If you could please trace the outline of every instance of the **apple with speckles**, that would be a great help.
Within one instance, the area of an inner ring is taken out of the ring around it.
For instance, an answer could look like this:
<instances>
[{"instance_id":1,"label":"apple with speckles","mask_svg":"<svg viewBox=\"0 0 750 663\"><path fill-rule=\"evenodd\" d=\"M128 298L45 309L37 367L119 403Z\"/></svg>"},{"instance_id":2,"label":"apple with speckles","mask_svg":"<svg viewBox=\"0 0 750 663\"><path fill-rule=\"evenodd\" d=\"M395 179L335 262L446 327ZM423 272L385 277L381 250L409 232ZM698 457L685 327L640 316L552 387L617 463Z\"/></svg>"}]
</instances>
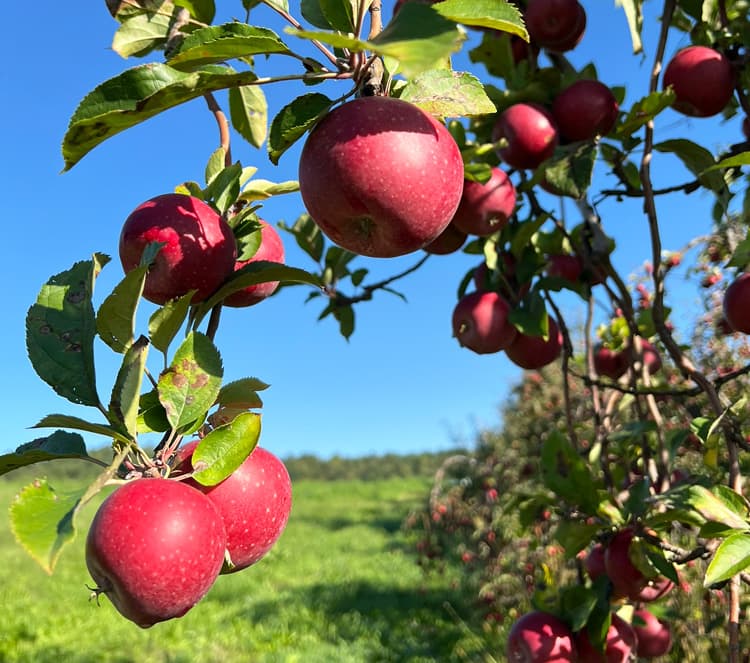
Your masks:
<instances>
[{"instance_id":1,"label":"apple with speckles","mask_svg":"<svg viewBox=\"0 0 750 663\"><path fill-rule=\"evenodd\" d=\"M515 187L505 171L497 167L491 169L490 178L485 182L481 182L465 179L461 200L452 222L456 226L465 233L480 236L488 236L504 228L514 211L517 197Z\"/></svg>"},{"instance_id":2,"label":"apple with speckles","mask_svg":"<svg viewBox=\"0 0 750 663\"><path fill-rule=\"evenodd\" d=\"M488 354L498 352L507 348L517 335L516 327L507 319L510 312L510 305L499 293L492 291L476 291L466 295L459 300L453 311L452 322L453 333L460 345L478 354Z\"/></svg>"},{"instance_id":3,"label":"apple with speckles","mask_svg":"<svg viewBox=\"0 0 750 663\"><path fill-rule=\"evenodd\" d=\"M680 49L666 66L663 79L664 88L671 86L676 98L672 106L673 109L685 115L695 117L707 117L719 114L729 102L733 94L735 78L731 63L723 54L716 50L705 46L695 45Z\"/></svg>"},{"instance_id":4,"label":"apple with speckles","mask_svg":"<svg viewBox=\"0 0 750 663\"><path fill-rule=\"evenodd\" d=\"M508 164L514 168L523 169L535 169L544 161L552 156L559 141L558 130L551 114L547 109L536 103L517 103L509 107L500 114L493 130L492 137L493 141L505 140L505 144L498 149L499 156Z\"/></svg>"}]
</instances>

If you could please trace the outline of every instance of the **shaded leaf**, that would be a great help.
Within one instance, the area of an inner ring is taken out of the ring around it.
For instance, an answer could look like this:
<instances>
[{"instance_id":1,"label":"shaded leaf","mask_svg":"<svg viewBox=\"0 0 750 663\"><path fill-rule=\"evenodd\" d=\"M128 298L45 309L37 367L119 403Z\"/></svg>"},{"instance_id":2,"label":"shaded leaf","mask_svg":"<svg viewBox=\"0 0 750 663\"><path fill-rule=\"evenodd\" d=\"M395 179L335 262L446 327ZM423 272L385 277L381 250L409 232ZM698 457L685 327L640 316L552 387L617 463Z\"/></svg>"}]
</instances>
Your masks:
<instances>
[{"instance_id":1,"label":"shaded leaf","mask_svg":"<svg viewBox=\"0 0 750 663\"><path fill-rule=\"evenodd\" d=\"M114 440L118 440L124 443L129 443L130 441L127 436L117 429L107 424L99 424L94 422L90 422L76 416L60 414L52 414L44 417L36 424L31 428L54 428L58 427L67 428L88 432L104 436Z\"/></svg>"},{"instance_id":2,"label":"shaded leaf","mask_svg":"<svg viewBox=\"0 0 750 663\"><path fill-rule=\"evenodd\" d=\"M579 505L587 513L596 513L599 503L599 497L595 482L588 467L569 442L560 432L556 431L547 437L542 448L542 474L545 486L572 505Z\"/></svg>"},{"instance_id":3,"label":"shaded leaf","mask_svg":"<svg viewBox=\"0 0 750 663\"><path fill-rule=\"evenodd\" d=\"M290 147L309 129L328 112L334 102L322 93L308 93L297 98L282 108L272 121L268 139L268 153L271 161L276 164L283 153Z\"/></svg>"},{"instance_id":4,"label":"shaded leaf","mask_svg":"<svg viewBox=\"0 0 750 663\"><path fill-rule=\"evenodd\" d=\"M33 464L57 459L72 458L85 459L89 458L83 438L78 434L59 430L46 437L37 439L21 445L12 453L0 455L0 475L5 474L17 468Z\"/></svg>"},{"instance_id":5,"label":"shaded leaf","mask_svg":"<svg viewBox=\"0 0 750 663\"><path fill-rule=\"evenodd\" d=\"M746 151L741 153L725 158L709 167L706 170L702 171L702 174L715 170L740 167L741 166L750 165L750 151Z\"/></svg>"},{"instance_id":6,"label":"shaded leaf","mask_svg":"<svg viewBox=\"0 0 750 663\"><path fill-rule=\"evenodd\" d=\"M594 166L597 152L596 147L593 143L586 142L557 148L553 156L544 163L544 178L551 187L558 195L567 196L578 200L583 197L591 184Z\"/></svg>"},{"instance_id":7,"label":"shaded leaf","mask_svg":"<svg viewBox=\"0 0 750 663\"><path fill-rule=\"evenodd\" d=\"M702 184L715 192L720 192L727 187L721 174L709 168L716 164L713 154L705 148L687 139L674 139L661 142L654 145L654 149L660 152L672 153L680 159L689 171L698 177Z\"/></svg>"},{"instance_id":8,"label":"shaded leaf","mask_svg":"<svg viewBox=\"0 0 750 663\"><path fill-rule=\"evenodd\" d=\"M235 471L251 453L257 444L260 435L261 425L260 415L248 412L239 415L230 423L215 429L206 435L197 446L192 457L192 464L195 469L193 478L203 485L211 486L221 482Z\"/></svg>"},{"instance_id":9,"label":"shaded leaf","mask_svg":"<svg viewBox=\"0 0 750 663\"><path fill-rule=\"evenodd\" d=\"M127 273L123 279L101 305L97 313L96 320L97 331L103 342L116 352L123 353L133 344L136 320L136 311L143 289L147 272L147 266L140 266Z\"/></svg>"},{"instance_id":10,"label":"shaded leaf","mask_svg":"<svg viewBox=\"0 0 750 663\"><path fill-rule=\"evenodd\" d=\"M321 261L323 254L325 242L323 234L319 227L308 214L302 214L291 227L282 222L278 224L280 229L287 231L293 235L299 247L317 263Z\"/></svg>"},{"instance_id":11,"label":"shaded leaf","mask_svg":"<svg viewBox=\"0 0 750 663\"><path fill-rule=\"evenodd\" d=\"M158 309L150 316L148 330L151 344L165 354L170 344L185 321L189 310L191 301L195 291L191 291L182 296L168 302Z\"/></svg>"},{"instance_id":12,"label":"shaded leaf","mask_svg":"<svg viewBox=\"0 0 750 663\"><path fill-rule=\"evenodd\" d=\"M140 392L148 354L149 340L142 335L126 352L119 370L113 388L109 408L110 419L113 423L117 422L132 439L136 439Z\"/></svg>"},{"instance_id":13,"label":"shaded leaf","mask_svg":"<svg viewBox=\"0 0 750 663\"><path fill-rule=\"evenodd\" d=\"M175 5L186 8L194 18L203 23L210 23L213 21L215 14L215 4L214 0L173 0Z\"/></svg>"},{"instance_id":14,"label":"shaded leaf","mask_svg":"<svg viewBox=\"0 0 750 663\"><path fill-rule=\"evenodd\" d=\"M615 127L615 135L619 138L629 137L631 134L639 129L661 112L672 104L675 98L674 92L670 89L666 90L654 92L635 102L631 107L626 117Z\"/></svg>"}]
</instances>

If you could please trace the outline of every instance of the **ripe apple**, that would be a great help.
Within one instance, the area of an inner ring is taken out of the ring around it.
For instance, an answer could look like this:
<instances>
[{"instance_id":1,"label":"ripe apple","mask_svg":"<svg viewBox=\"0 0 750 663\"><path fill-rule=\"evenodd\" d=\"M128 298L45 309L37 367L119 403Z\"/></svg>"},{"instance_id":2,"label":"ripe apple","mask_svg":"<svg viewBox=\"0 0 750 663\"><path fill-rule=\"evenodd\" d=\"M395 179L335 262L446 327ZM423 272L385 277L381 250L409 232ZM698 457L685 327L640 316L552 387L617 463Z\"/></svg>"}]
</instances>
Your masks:
<instances>
[{"instance_id":1,"label":"ripe apple","mask_svg":"<svg viewBox=\"0 0 750 663\"><path fill-rule=\"evenodd\" d=\"M459 148L445 126L414 105L395 98L375 96L354 99L334 109L313 128L304 145L299 162L299 184L303 201L309 213L324 233L339 246L358 254L374 257L394 257L421 249L436 238L453 218L463 191L464 169Z\"/></svg>"},{"instance_id":2,"label":"ripe apple","mask_svg":"<svg viewBox=\"0 0 750 663\"><path fill-rule=\"evenodd\" d=\"M291 481L285 466L274 454L261 447L256 447L236 471L223 481L213 486L203 486L191 478L183 481L199 489L214 504L221 516L226 530L226 549L232 562L232 567L225 566L221 573L231 573L244 569L260 560L271 549L282 533L287 523L291 509L292 495ZM175 471L192 472L192 455L199 441L195 440L180 448L174 460Z\"/></svg>"},{"instance_id":3,"label":"ripe apple","mask_svg":"<svg viewBox=\"0 0 750 663\"><path fill-rule=\"evenodd\" d=\"M224 282L232 272L236 257L236 243L230 227L210 206L195 197L175 193L157 196L139 205L124 222L119 241L119 253L124 272L129 272L140 264L142 254L147 245L154 242L164 243L151 265L146 278L143 295L147 300L160 305L193 289L198 290L192 299L193 303L203 301Z\"/></svg>"},{"instance_id":4,"label":"ripe apple","mask_svg":"<svg viewBox=\"0 0 750 663\"><path fill-rule=\"evenodd\" d=\"M707 117L719 114L732 98L735 80L731 64L723 54L707 46L689 46L678 51L666 67L662 83L665 88L671 85L676 96L672 108L686 115L696 117Z\"/></svg>"},{"instance_id":5,"label":"ripe apple","mask_svg":"<svg viewBox=\"0 0 750 663\"><path fill-rule=\"evenodd\" d=\"M555 361L560 355L563 339L557 324L553 318L548 317L549 331L547 340L540 336L531 336L518 332L514 340L506 349L506 354L511 361L520 367L529 370L539 369Z\"/></svg>"},{"instance_id":6,"label":"ripe apple","mask_svg":"<svg viewBox=\"0 0 750 663\"><path fill-rule=\"evenodd\" d=\"M746 334L750 334L750 273L742 273L727 287L723 299L723 310L725 318L732 330Z\"/></svg>"},{"instance_id":7,"label":"ripe apple","mask_svg":"<svg viewBox=\"0 0 750 663\"><path fill-rule=\"evenodd\" d=\"M597 374L608 377L613 380L619 379L626 371L628 367L628 360L626 352L613 350L599 343L594 350L593 357L594 368Z\"/></svg>"},{"instance_id":8,"label":"ripe apple","mask_svg":"<svg viewBox=\"0 0 750 663\"><path fill-rule=\"evenodd\" d=\"M508 302L498 293L493 291L476 291L466 295L457 303L452 316L452 323L453 333L460 345L480 354L495 353L507 348L517 335L517 329L507 320L510 309Z\"/></svg>"},{"instance_id":9,"label":"ripe apple","mask_svg":"<svg viewBox=\"0 0 750 663\"><path fill-rule=\"evenodd\" d=\"M606 575L605 558L605 547L600 543L596 543L591 549L585 559L584 564L586 570L592 582L602 575Z\"/></svg>"},{"instance_id":10,"label":"ripe apple","mask_svg":"<svg viewBox=\"0 0 750 663\"><path fill-rule=\"evenodd\" d=\"M658 578L648 580L647 584L632 598L637 601L645 603L653 602L661 598L674 588L674 583L666 577L656 577Z\"/></svg>"},{"instance_id":11,"label":"ripe apple","mask_svg":"<svg viewBox=\"0 0 750 663\"><path fill-rule=\"evenodd\" d=\"M641 339L643 363L648 369L649 374L652 375L659 371L662 366L662 361L659 352L651 342L645 339Z\"/></svg>"},{"instance_id":12,"label":"ripe apple","mask_svg":"<svg viewBox=\"0 0 750 663\"><path fill-rule=\"evenodd\" d=\"M616 533L607 545L605 553L605 568L613 586L613 597L618 598L637 598L639 594L648 584L648 580L641 571L632 561L630 553L631 544L635 536L634 531L630 528L624 528Z\"/></svg>"},{"instance_id":13,"label":"ripe apple","mask_svg":"<svg viewBox=\"0 0 750 663\"><path fill-rule=\"evenodd\" d=\"M665 655L669 652L672 646L672 636L670 626L664 621L658 618L646 609L639 609L634 612L632 625L637 637L637 656L644 658L653 658Z\"/></svg>"},{"instance_id":14,"label":"ripe apple","mask_svg":"<svg viewBox=\"0 0 750 663\"><path fill-rule=\"evenodd\" d=\"M535 169L544 161L552 156L558 143L558 131L552 116L544 107L534 103L518 103L509 107L501 113L493 129L492 140L497 141L504 138L508 144L497 151L501 158L512 167L520 169Z\"/></svg>"},{"instance_id":15,"label":"ripe apple","mask_svg":"<svg viewBox=\"0 0 750 663\"><path fill-rule=\"evenodd\" d=\"M440 235L423 248L428 253L438 255L445 255L453 253L457 251L462 247L466 240L467 234L456 226L452 221Z\"/></svg>"},{"instance_id":16,"label":"ripe apple","mask_svg":"<svg viewBox=\"0 0 750 663\"><path fill-rule=\"evenodd\" d=\"M532 611L524 615L515 622L511 628L508 637L506 651L507 660L511 663L571 663L578 660L575 652L573 635L569 627L562 620L551 614L540 611Z\"/></svg>"},{"instance_id":17,"label":"ripe apple","mask_svg":"<svg viewBox=\"0 0 750 663\"><path fill-rule=\"evenodd\" d=\"M552 51L563 52L573 49L581 40L585 31L586 23L586 14L582 5L576 0L529 0L525 16L526 25L532 41L541 47Z\"/></svg>"},{"instance_id":18,"label":"ripe apple","mask_svg":"<svg viewBox=\"0 0 750 663\"><path fill-rule=\"evenodd\" d=\"M136 479L118 488L102 503L91 524L86 541L86 565L100 592L105 593L119 612L142 628L147 628L156 623L184 615L207 593L221 570L227 541L222 518L214 504L199 491L181 482L158 478Z\"/></svg>"},{"instance_id":19,"label":"ripe apple","mask_svg":"<svg viewBox=\"0 0 750 663\"><path fill-rule=\"evenodd\" d=\"M551 111L560 133L564 138L570 141L580 141L589 140L601 135L605 135L611 131L614 126L618 116L619 106L609 87L596 80L581 79L575 82L557 95L553 102Z\"/></svg>"},{"instance_id":20,"label":"ripe apple","mask_svg":"<svg viewBox=\"0 0 750 663\"><path fill-rule=\"evenodd\" d=\"M583 261L579 256L562 254L557 254L549 256L546 271L548 276L553 277L560 278L575 284L579 283L583 270Z\"/></svg>"},{"instance_id":21,"label":"ripe apple","mask_svg":"<svg viewBox=\"0 0 750 663\"><path fill-rule=\"evenodd\" d=\"M578 654L578 663L626 663L632 660L632 652L637 648L637 637L632 626L614 613L611 618L611 623L605 641L604 652L599 651L592 646L586 627L576 634L575 644Z\"/></svg>"},{"instance_id":22,"label":"ripe apple","mask_svg":"<svg viewBox=\"0 0 750 663\"><path fill-rule=\"evenodd\" d=\"M259 219L260 227L261 243L254 255L248 260L235 262L235 272L251 262L266 261L284 263L285 258L283 242L277 231L269 223ZM244 307L254 305L265 299L274 293L278 287L278 281L255 284L233 293L224 299L224 304L231 307Z\"/></svg>"},{"instance_id":23,"label":"ripe apple","mask_svg":"<svg viewBox=\"0 0 750 663\"><path fill-rule=\"evenodd\" d=\"M501 229L506 225L515 208L516 202L516 190L506 172L496 167L492 169L490 179L484 183L469 180L465 180L461 200L452 222L456 226L467 234L482 236L488 236Z\"/></svg>"}]
</instances>

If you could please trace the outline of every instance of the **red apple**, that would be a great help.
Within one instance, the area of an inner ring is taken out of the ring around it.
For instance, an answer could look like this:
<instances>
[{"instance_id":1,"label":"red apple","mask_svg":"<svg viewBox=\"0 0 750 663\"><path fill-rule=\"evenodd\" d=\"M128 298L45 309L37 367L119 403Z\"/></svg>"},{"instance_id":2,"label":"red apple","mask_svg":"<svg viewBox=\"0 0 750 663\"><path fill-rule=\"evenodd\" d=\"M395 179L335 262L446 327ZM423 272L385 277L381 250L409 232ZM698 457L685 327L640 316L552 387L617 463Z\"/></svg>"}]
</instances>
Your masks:
<instances>
[{"instance_id":1,"label":"red apple","mask_svg":"<svg viewBox=\"0 0 750 663\"><path fill-rule=\"evenodd\" d=\"M498 293L493 291L476 291L466 295L457 303L452 316L453 333L460 345L480 354L495 353L507 348L517 335L517 329L507 320L510 309L508 302Z\"/></svg>"},{"instance_id":2,"label":"red apple","mask_svg":"<svg viewBox=\"0 0 750 663\"><path fill-rule=\"evenodd\" d=\"M526 25L532 41L543 48L558 52L563 52L573 49L580 41L585 31L586 23L586 14L582 5L576 0L529 0L525 16Z\"/></svg>"},{"instance_id":3,"label":"red apple","mask_svg":"<svg viewBox=\"0 0 750 663\"><path fill-rule=\"evenodd\" d=\"M551 614L540 611L533 611L524 615L515 622L511 628L508 637L506 651L507 660L511 663L572 663L577 661L572 632L563 621Z\"/></svg>"},{"instance_id":4,"label":"red apple","mask_svg":"<svg viewBox=\"0 0 750 663\"><path fill-rule=\"evenodd\" d=\"M607 545L605 553L605 566L607 574L613 584L613 594L614 598L635 597L648 585L648 580L632 561L630 551L631 544L635 535L631 528L625 528L616 533Z\"/></svg>"},{"instance_id":5,"label":"red apple","mask_svg":"<svg viewBox=\"0 0 750 663\"><path fill-rule=\"evenodd\" d=\"M658 577L648 581L645 587L632 597L634 600L645 603L653 602L663 597L674 588L674 583L666 577Z\"/></svg>"},{"instance_id":6,"label":"red apple","mask_svg":"<svg viewBox=\"0 0 750 663\"><path fill-rule=\"evenodd\" d=\"M235 272L248 264L259 261L267 261L279 263L284 263L285 259L284 247L281 238L276 230L269 224L263 220L259 220L261 227L260 231L261 241L260 245L255 253L250 259L242 261L235 261ZM224 304L231 307L243 307L255 305L273 294L278 287L278 281L252 285L231 294L224 300Z\"/></svg>"},{"instance_id":7,"label":"red apple","mask_svg":"<svg viewBox=\"0 0 750 663\"><path fill-rule=\"evenodd\" d=\"M662 366L662 361L659 352L651 342L645 339L641 339L643 363L648 369L649 374L652 375L659 371Z\"/></svg>"},{"instance_id":8,"label":"red apple","mask_svg":"<svg viewBox=\"0 0 750 663\"><path fill-rule=\"evenodd\" d=\"M459 148L445 126L413 104L394 98L375 96L357 98L334 109L313 128L302 150L299 167L299 184L303 201L309 213L324 233L336 244L358 254L375 257L394 257L421 249L439 236L453 218L463 191L464 169Z\"/></svg>"},{"instance_id":9,"label":"red apple","mask_svg":"<svg viewBox=\"0 0 750 663\"><path fill-rule=\"evenodd\" d=\"M583 261L579 256L573 255L558 254L549 256L546 271L548 276L553 277L560 278L575 284L579 283L583 270Z\"/></svg>"},{"instance_id":10,"label":"red apple","mask_svg":"<svg viewBox=\"0 0 750 663\"><path fill-rule=\"evenodd\" d=\"M461 200L452 222L456 226L467 234L482 236L488 236L505 227L515 208L516 202L516 190L508 175L501 169L496 167L492 169L490 179L484 183L469 180L465 180Z\"/></svg>"},{"instance_id":11,"label":"red apple","mask_svg":"<svg viewBox=\"0 0 750 663\"><path fill-rule=\"evenodd\" d=\"M605 547L600 543L596 543L591 549L585 559L584 565L589 576L592 581L603 575L606 575L605 560Z\"/></svg>"},{"instance_id":12,"label":"red apple","mask_svg":"<svg viewBox=\"0 0 750 663\"><path fill-rule=\"evenodd\" d=\"M221 573L229 573L239 571L257 562L271 549L282 533L287 523L291 509L292 495L291 481L285 466L275 455L263 448L257 446L236 471L223 481L213 486L204 486L191 479L184 481L203 492L219 511L226 530L226 548L232 563L232 567L225 567ZM184 472L192 472L191 457L199 441L195 440L180 448L175 458L175 469Z\"/></svg>"},{"instance_id":13,"label":"red apple","mask_svg":"<svg viewBox=\"0 0 750 663\"><path fill-rule=\"evenodd\" d=\"M746 334L750 334L750 273L742 273L726 289L723 300L723 310L725 318L732 330Z\"/></svg>"},{"instance_id":14,"label":"red apple","mask_svg":"<svg viewBox=\"0 0 750 663\"><path fill-rule=\"evenodd\" d=\"M627 353L623 351L616 351L600 344L594 349L593 358L594 368L597 374L608 377L613 380L619 379L626 371L628 367L628 360Z\"/></svg>"},{"instance_id":15,"label":"red apple","mask_svg":"<svg viewBox=\"0 0 750 663\"><path fill-rule=\"evenodd\" d=\"M666 67L663 79L663 87L672 86L676 99L672 107L685 115L696 117L708 117L720 113L729 102L733 93L735 79L731 64L723 54L711 48L703 46L689 46L678 51Z\"/></svg>"},{"instance_id":16,"label":"red apple","mask_svg":"<svg viewBox=\"0 0 750 663\"><path fill-rule=\"evenodd\" d=\"M626 663L632 660L632 652L637 648L637 638L634 630L630 625L617 615L613 613L605 641L604 652L596 650L591 643L587 629L583 629L576 634L575 644L578 654L578 663Z\"/></svg>"},{"instance_id":17,"label":"red apple","mask_svg":"<svg viewBox=\"0 0 750 663\"><path fill-rule=\"evenodd\" d=\"M649 611L645 609L635 610L632 625L637 637L637 656L644 658L653 658L665 655L669 652L672 646L672 636L670 626L664 621L659 619Z\"/></svg>"},{"instance_id":18,"label":"red apple","mask_svg":"<svg viewBox=\"0 0 750 663\"><path fill-rule=\"evenodd\" d=\"M558 142L558 132L551 114L542 106L532 103L519 103L511 106L501 113L494 128L492 137L494 141L504 138L507 142L506 146L499 149L499 156L512 167L522 169L534 169L553 154Z\"/></svg>"},{"instance_id":19,"label":"red apple","mask_svg":"<svg viewBox=\"0 0 750 663\"><path fill-rule=\"evenodd\" d=\"M549 332L547 340L540 336L531 336L519 332L513 341L506 349L506 354L511 361L520 367L529 370L539 369L555 361L560 355L563 339L557 324L554 319L549 317Z\"/></svg>"},{"instance_id":20,"label":"red apple","mask_svg":"<svg viewBox=\"0 0 750 663\"><path fill-rule=\"evenodd\" d=\"M425 251L431 254L440 255L445 255L453 253L459 250L464 244L468 235L456 226L452 221L439 236L424 247Z\"/></svg>"},{"instance_id":21,"label":"red apple","mask_svg":"<svg viewBox=\"0 0 750 663\"><path fill-rule=\"evenodd\" d=\"M152 263L146 278L143 296L150 301L160 305L193 289L198 290L192 299L193 303L203 301L224 282L232 272L236 257L236 243L230 227L210 206L195 197L179 194L164 194L142 203L127 218L122 229L119 242L119 254L124 271L128 273L140 264L142 254L147 245L154 242L164 243Z\"/></svg>"},{"instance_id":22,"label":"red apple","mask_svg":"<svg viewBox=\"0 0 750 663\"><path fill-rule=\"evenodd\" d=\"M577 81L558 94L552 104L552 114L562 137L570 141L580 141L589 140L601 135L605 135L611 131L617 119L619 108L617 101L609 88L599 81L582 79Z\"/></svg>"},{"instance_id":23,"label":"red apple","mask_svg":"<svg viewBox=\"0 0 750 663\"><path fill-rule=\"evenodd\" d=\"M105 593L119 612L142 628L147 628L156 623L185 615L208 591L222 568L227 539L221 516L213 503L199 491L181 482L158 478L146 478L132 481L115 490L100 506L91 524L86 541L86 565L100 592Z\"/></svg>"}]
</instances>

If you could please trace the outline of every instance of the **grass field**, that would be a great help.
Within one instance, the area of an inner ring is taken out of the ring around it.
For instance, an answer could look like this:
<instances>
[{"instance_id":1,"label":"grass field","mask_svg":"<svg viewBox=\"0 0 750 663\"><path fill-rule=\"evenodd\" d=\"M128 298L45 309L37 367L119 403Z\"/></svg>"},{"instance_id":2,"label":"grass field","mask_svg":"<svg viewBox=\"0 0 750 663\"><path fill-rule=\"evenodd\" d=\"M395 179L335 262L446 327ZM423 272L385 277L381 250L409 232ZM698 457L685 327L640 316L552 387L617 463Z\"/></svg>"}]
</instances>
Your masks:
<instances>
[{"instance_id":1,"label":"grass field","mask_svg":"<svg viewBox=\"0 0 750 663\"><path fill-rule=\"evenodd\" d=\"M294 505L288 527L275 548L256 566L237 574L220 577L210 592L186 617L142 630L120 617L104 596L99 607L88 601L88 577L83 556L85 533L96 506L88 505L81 519L77 539L64 552L53 577L47 576L13 540L5 514L0 514L0 659L3 663L186 662L341 662L493 661L478 638L460 620L449 576L425 579L409 553L400 525L408 510L426 494L428 479L394 479L369 482L343 481L322 482L300 481L294 484ZM0 503L5 509L22 483L12 474L0 478ZM64 483L51 481L56 488L65 488Z\"/></svg>"}]
</instances>

